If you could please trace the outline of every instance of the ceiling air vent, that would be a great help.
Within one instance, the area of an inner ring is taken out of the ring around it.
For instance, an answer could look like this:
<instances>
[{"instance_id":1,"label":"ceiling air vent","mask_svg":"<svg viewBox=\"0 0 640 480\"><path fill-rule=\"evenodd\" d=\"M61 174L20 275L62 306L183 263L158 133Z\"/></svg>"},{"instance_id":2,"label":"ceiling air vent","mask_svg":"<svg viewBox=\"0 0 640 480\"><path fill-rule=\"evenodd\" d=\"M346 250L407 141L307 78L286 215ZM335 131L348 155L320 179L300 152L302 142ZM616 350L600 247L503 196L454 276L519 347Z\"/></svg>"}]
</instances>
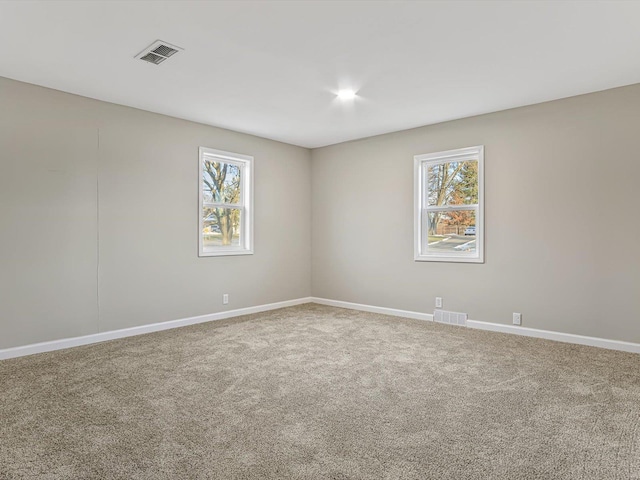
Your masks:
<instances>
[{"instance_id":1,"label":"ceiling air vent","mask_svg":"<svg viewBox=\"0 0 640 480\"><path fill-rule=\"evenodd\" d=\"M184 49L160 40L157 40L134 57L157 65L163 62L173 55Z\"/></svg>"}]
</instances>

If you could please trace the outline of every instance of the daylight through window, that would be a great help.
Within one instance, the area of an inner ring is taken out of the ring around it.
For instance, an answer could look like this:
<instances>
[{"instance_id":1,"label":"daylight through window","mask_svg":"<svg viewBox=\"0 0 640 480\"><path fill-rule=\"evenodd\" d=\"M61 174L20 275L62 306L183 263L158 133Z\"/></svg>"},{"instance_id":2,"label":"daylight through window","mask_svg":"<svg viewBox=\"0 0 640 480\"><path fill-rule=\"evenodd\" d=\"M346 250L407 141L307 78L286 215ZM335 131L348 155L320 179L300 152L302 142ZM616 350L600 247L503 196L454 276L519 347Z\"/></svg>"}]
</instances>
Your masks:
<instances>
[{"instance_id":1,"label":"daylight through window","mask_svg":"<svg viewBox=\"0 0 640 480\"><path fill-rule=\"evenodd\" d=\"M415 180L415 260L424 261L483 262L483 171L484 151L482 146L473 147L414 156Z\"/></svg>"},{"instance_id":2,"label":"daylight through window","mask_svg":"<svg viewBox=\"0 0 640 480\"><path fill-rule=\"evenodd\" d=\"M199 252L200 256L236 255L253 253L252 246L252 183L252 167L253 157L201 147L200 152L200 201Z\"/></svg>"}]
</instances>

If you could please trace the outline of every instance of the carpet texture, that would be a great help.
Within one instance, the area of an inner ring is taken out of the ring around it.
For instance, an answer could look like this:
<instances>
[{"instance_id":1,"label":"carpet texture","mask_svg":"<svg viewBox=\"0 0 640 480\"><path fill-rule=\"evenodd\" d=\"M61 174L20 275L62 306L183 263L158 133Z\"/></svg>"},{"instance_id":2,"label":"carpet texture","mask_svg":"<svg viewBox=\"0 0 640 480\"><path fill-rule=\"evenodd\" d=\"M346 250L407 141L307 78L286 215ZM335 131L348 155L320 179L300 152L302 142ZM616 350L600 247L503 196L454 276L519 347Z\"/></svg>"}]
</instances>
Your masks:
<instances>
[{"instance_id":1,"label":"carpet texture","mask_svg":"<svg viewBox=\"0 0 640 480\"><path fill-rule=\"evenodd\" d=\"M338 479L640 479L640 355L591 348L309 304L291 308L0 362L0 479Z\"/></svg>"}]
</instances>

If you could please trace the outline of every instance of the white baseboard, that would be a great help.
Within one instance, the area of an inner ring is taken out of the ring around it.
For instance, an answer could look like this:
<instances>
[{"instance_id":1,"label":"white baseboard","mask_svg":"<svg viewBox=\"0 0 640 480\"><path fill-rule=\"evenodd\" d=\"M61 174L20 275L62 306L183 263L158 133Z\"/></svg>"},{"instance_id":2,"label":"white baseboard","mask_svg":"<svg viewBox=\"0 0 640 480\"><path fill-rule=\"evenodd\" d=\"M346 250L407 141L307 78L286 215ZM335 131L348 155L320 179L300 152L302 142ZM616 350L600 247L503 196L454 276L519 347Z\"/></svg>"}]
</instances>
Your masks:
<instances>
[{"instance_id":1,"label":"white baseboard","mask_svg":"<svg viewBox=\"0 0 640 480\"><path fill-rule=\"evenodd\" d=\"M593 347L605 348L611 350L618 350L623 352L640 353L640 344L595 337L587 337L570 333L554 332L547 330L539 330L535 328L518 327L513 325L504 325L497 323L482 322L477 320L467 320L467 327L482 330L489 330L495 332L509 333L515 335L522 335L529 337L542 338L558 342L571 343ZM330 300L326 298L311 297L311 302L323 305L329 305L333 307L348 308L352 310L361 310L365 312L381 313L398 317L414 318L418 320L433 320L433 315L427 313L415 312L384 307L376 307L358 303L344 302L340 300Z\"/></svg>"},{"instance_id":2,"label":"white baseboard","mask_svg":"<svg viewBox=\"0 0 640 480\"><path fill-rule=\"evenodd\" d=\"M212 321L219 320L293 306L312 302L311 296L297 299L238 309L169 321L104 332L84 336L51 341L4 349L0 349L0 360L18 357L96 343L175 328Z\"/></svg>"},{"instance_id":3,"label":"white baseboard","mask_svg":"<svg viewBox=\"0 0 640 480\"><path fill-rule=\"evenodd\" d=\"M306 297L297 299L221 312L199 316L105 332L83 336L3 349L0 349L0 360L47 352L106 341L212 321L230 318L308 303L312 303L420 320L433 321L433 315L425 313L348 302L314 297ZM477 329L540 338L562 342L596 347L633 353L640 353L640 344L621 341L508 325L492 323L474 320L467 320L467 327Z\"/></svg>"},{"instance_id":4,"label":"white baseboard","mask_svg":"<svg viewBox=\"0 0 640 480\"><path fill-rule=\"evenodd\" d=\"M389 308L385 307L373 306L323 298L311 297L311 302L319 304L343 308L383 314L420 320L433 321L433 314Z\"/></svg>"},{"instance_id":5,"label":"white baseboard","mask_svg":"<svg viewBox=\"0 0 640 480\"><path fill-rule=\"evenodd\" d=\"M466 325L469 328L533 337L574 344L584 345L633 353L640 353L640 344L628 342L551 331L472 320L467 320ZM415 319L433 321L433 315L424 313L354 303L315 297L310 297L313 303L363 311Z\"/></svg>"},{"instance_id":6,"label":"white baseboard","mask_svg":"<svg viewBox=\"0 0 640 480\"><path fill-rule=\"evenodd\" d=\"M524 327L501 324L472 320L467 320L467 327L477 329L518 335L552 340L567 343L583 345L621 351L633 353L640 353L640 344L616 340L606 339L558 332Z\"/></svg>"}]
</instances>

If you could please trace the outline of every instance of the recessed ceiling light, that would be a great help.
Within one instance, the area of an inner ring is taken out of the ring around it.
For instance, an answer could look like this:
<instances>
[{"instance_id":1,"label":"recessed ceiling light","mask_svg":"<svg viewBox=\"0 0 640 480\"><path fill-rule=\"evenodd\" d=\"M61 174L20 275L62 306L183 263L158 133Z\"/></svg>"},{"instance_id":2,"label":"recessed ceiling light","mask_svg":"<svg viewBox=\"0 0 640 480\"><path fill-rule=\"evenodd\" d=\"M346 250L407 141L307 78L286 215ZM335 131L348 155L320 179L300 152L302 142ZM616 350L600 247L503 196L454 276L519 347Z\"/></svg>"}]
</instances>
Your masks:
<instances>
[{"instance_id":1,"label":"recessed ceiling light","mask_svg":"<svg viewBox=\"0 0 640 480\"><path fill-rule=\"evenodd\" d=\"M337 95L339 99L345 101L354 99L356 95L356 92L352 90L348 89L345 89L338 91Z\"/></svg>"}]
</instances>

